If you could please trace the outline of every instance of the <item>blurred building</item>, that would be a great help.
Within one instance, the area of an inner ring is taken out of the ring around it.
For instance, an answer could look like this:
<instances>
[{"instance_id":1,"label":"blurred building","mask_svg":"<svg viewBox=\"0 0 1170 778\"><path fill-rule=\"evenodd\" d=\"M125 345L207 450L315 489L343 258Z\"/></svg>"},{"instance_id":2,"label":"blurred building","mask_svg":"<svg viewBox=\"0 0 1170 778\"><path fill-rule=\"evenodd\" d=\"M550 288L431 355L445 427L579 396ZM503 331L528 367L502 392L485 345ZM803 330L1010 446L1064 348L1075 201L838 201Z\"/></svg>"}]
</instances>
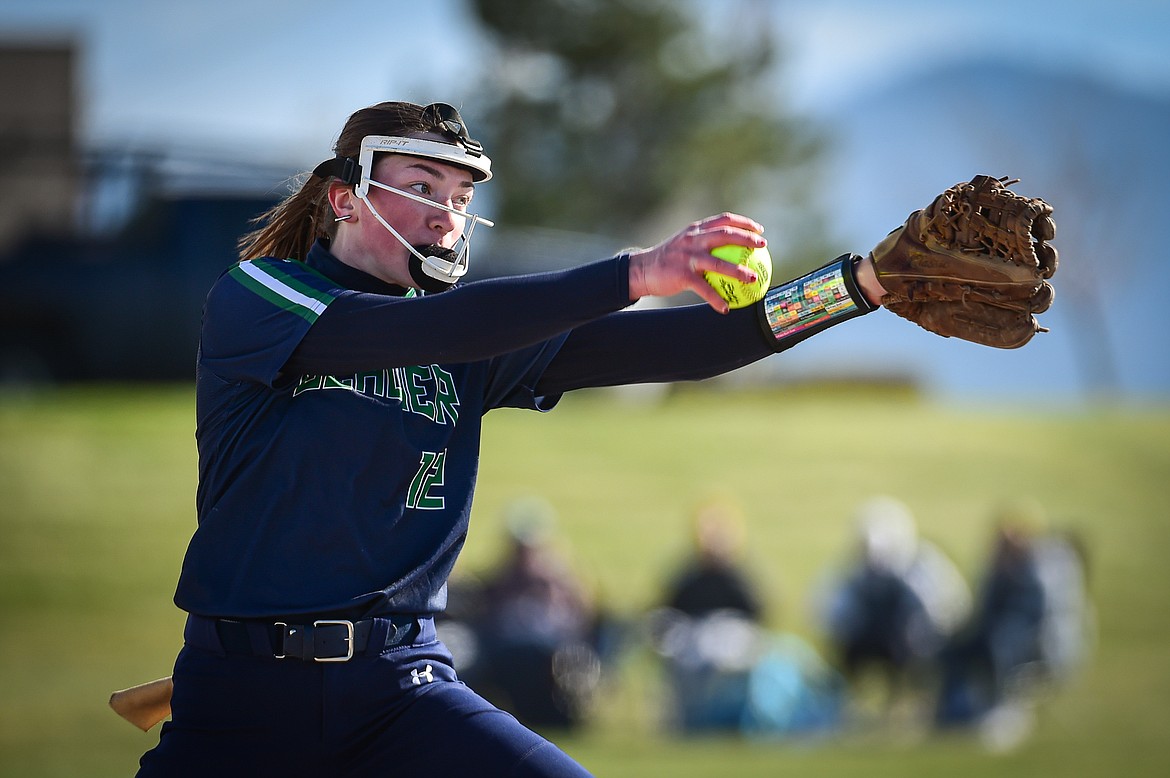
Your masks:
<instances>
[{"instance_id":1,"label":"blurred building","mask_svg":"<svg viewBox=\"0 0 1170 778\"><path fill-rule=\"evenodd\" d=\"M69 40L0 42L0 108L0 254L26 234L55 232L73 225L78 201L80 170L77 136L78 119L76 73L77 45Z\"/></svg>"},{"instance_id":2,"label":"blurred building","mask_svg":"<svg viewBox=\"0 0 1170 778\"><path fill-rule=\"evenodd\" d=\"M99 380L180 380L193 378L201 307L208 288L236 256L236 241L256 215L268 208L282 193L291 168L237 159L231 153L183 148L136 148L127 144L96 148L83 141L80 131L79 45L73 40L0 42L0 207L0 382Z\"/></svg>"}]
</instances>

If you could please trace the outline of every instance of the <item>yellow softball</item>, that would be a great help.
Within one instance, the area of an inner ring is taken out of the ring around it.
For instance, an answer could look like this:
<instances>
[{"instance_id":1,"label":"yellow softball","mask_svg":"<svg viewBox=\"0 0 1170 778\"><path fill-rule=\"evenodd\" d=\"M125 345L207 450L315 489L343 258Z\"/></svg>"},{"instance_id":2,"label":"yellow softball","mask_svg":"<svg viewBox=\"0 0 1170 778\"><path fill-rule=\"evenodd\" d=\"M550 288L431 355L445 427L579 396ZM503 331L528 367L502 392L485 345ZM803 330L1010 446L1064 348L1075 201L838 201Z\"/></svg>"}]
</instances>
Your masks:
<instances>
[{"instance_id":1,"label":"yellow softball","mask_svg":"<svg viewBox=\"0 0 1170 778\"><path fill-rule=\"evenodd\" d=\"M755 283L748 284L731 277L713 272L706 272L705 277L707 281L729 305L733 309L745 307L754 303L761 299L769 288L772 272L772 264L770 254L766 248L753 248L737 245L725 245L712 250L711 254L720 259L738 264L746 265L756 273L757 279Z\"/></svg>"}]
</instances>

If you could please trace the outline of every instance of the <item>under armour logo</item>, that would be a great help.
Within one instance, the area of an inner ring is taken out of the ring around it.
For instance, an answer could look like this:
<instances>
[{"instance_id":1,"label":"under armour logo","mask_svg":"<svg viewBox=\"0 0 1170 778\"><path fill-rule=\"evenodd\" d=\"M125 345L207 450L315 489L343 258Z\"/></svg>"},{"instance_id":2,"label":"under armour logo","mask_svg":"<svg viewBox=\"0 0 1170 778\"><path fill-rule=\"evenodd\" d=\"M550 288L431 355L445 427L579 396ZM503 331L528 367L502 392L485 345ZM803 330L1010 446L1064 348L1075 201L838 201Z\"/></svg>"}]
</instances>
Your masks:
<instances>
[{"instance_id":1,"label":"under armour logo","mask_svg":"<svg viewBox=\"0 0 1170 778\"><path fill-rule=\"evenodd\" d=\"M411 669L412 683L415 685L422 685L422 678L425 678L427 683L431 683L434 679L432 672L432 666L429 663L421 673L416 669Z\"/></svg>"}]
</instances>

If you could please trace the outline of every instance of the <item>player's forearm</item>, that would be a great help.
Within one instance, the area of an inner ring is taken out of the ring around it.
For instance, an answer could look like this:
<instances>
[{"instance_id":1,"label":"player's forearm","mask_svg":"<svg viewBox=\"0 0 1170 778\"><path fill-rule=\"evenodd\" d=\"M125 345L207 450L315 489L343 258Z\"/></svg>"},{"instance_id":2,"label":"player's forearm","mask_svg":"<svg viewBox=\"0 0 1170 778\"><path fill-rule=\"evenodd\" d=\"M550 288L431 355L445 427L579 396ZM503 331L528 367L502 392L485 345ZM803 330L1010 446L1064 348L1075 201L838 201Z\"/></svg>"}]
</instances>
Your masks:
<instances>
[{"instance_id":1,"label":"player's forearm","mask_svg":"<svg viewBox=\"0 0 1170 778\"><path fill-rule=\"evenodd\" d=\"M805 275L783 284L774 285L753 308L758 313L761 329L775 352L783 351L828 328L873 311L879 307L882 293L875 277L864 280L860 275L873 275L872 262L852 254L844 254Z\"/></svg>"},{"instance_id":2,"label":"player's forearm","mask_svg":"<svg viewBox=\"0 0 1170 778\"><path fill-rule=\"evenodd\" d=\"M406 365L479 361L535 344L628 305L627 259L620 258L562 271L481 281L440 294L412 300L384 298L377 295L339 296L309 330L289 361L287 370L312 374L339 374Z\"/></svg>"},{"instance_id":3,"label":"player's forearm","mask_svg":"<svg viewBox=\"0 0 1170 778\"><path fill-rule=\"evenodd\" d=\"M877 309L882 293L870 262L847 254L802 277L774 286L762 301L718 316L708 305L615 313L574 329L538 383L538 393L550 395L581 388L628 384L698 380L720 375L786 349L827 328Z\"/></svg>"},{"instance_id":4,"label":"player's forearm","mask_svg":"<svg viewBox=\"0 0 1170 778\"><path fill-rule=\"evenodd\" d=\"M576 389L637 383L657 383L709 378L749 364L773 352L762 337L754 308L743 308L720 316L705 304L673 308L618 312L574 329L538 382L537 393L552 395Z\"/></svg>"}]
</instances>

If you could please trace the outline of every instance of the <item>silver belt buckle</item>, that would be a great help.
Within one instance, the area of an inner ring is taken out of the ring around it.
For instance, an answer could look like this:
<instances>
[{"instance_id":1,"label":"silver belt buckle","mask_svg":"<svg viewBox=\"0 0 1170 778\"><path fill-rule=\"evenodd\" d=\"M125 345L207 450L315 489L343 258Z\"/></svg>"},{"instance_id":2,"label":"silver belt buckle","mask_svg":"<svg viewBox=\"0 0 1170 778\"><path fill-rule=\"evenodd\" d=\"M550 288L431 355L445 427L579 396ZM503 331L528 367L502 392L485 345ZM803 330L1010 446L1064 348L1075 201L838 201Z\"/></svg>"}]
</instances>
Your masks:
<instances>
[{"instance_id":1,"label":"silver belt buckle","mask_svg":"<svg viewBox=\"0 0 1170 778\"><path fill-rule=\"evenodd\" d=\"M313 627L316 628L323 626L345 626L347 630L347 635L345 639L347 646L347 651L346 655L337 657L318 657L314 656L314 661L319 662L346 662L353 658L354 654L354 641L355 629L352 621L344 620L318 620L313 623Z\"/></svg>"},{"instance_id":2,"label":"silver belt buckle","mask_svg":"<svg viewBox=\"0 0 1170 778\"><path fill-rule=\"evenodd\" d=\"M282 659L286 658L286 654L283 651L283 647L286 636L287 638L288 626L285 622L275 622L274 626L281 628L281 635L280 642L281 640L282 653L273 655L275 659Z\"/></svg>"}]
</instances>

